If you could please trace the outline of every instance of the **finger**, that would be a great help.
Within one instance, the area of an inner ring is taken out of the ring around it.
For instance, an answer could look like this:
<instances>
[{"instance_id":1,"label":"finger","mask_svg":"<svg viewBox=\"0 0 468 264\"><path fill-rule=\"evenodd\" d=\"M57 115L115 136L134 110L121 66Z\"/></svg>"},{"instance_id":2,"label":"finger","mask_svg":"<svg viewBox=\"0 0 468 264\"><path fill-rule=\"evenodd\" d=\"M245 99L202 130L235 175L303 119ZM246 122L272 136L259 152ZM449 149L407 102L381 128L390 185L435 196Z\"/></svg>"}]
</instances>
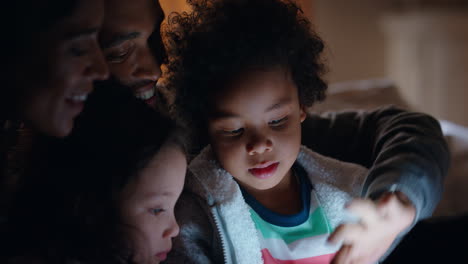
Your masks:
<instances>
[{"instance_id":1,"label":"finger","mask_svg":"<svg viewBox=\"0 0 468 264\"><path fill-rule=\"evenodd\" d=\"M364 248L358 243L354 243L352 249L348 254L348 258L351 264L352 263L358 263L363 264L362 260L366 258L368 253L368 250Z\"/></svg>"},{"instance_id":2,"label":"finger","mask_svg":"<svg viewBox=\"0 0 468 264\"><path fill-rule=\"evenodd\" d=\"M393 194L389 194L385 195L382 195L385 197L383 197L378 201L377 205L377 209L381 216L384 217L388 217L388 216L392 210L393 209L399 205L397 197Z\"/></svg>"},{"instance_id":3,"label":"finger","mask_svg":"<svg viewBox=\"0 0 468 264\"><path fill-rule=\"evenodd\" d=\"M393 193L389 194L383 196L386 196L377 202L377 207L389 207L389 205L393 205L395 207L406 207L410 208L414 207L413 205L405 195L400 193Z\"/></svg>"},{"instance_id":4,"label":"finger","mask_svg":"<svg viewBox=\"0 0 468 264\"><path fill-rule=\"evenodd\" d=\"M348 256L351 249L351 246L345 245L346 246L342 246L338 252L337 252L332 261L331 264L343 264L347 263L348 259Z\"/></svg>"},{"instance_id":5,"label":"finger","mask_svg":"<svg viewBox=\"0 0 468 264\"><path fill-rule=\"evenodd\" d=\"M369 264L378 263L378 261L385 251L382 252L378 250L373 250L369 251L369 248L365 248L359 247L359 244L354 244L353 243L352 248L348 254L348 259L350 263L365 264Z\"/></svg>"},{"instance_id":6,"label":"finger","mask_svg":"<svg viewBox=\"0 0 468 264\"><path fill-rule=\"evenodd\" d=\"M369 199L356 199L347 205L347 210L353 214L354 214L360 218L362 222L366 223L378 221L380 216L380 214L375 203Z\"/></svg>"},{"instance_id":7,"label":"finger","mask_svg":"<svg viewBox=\"0 0 468 264\"><path fill-rule=\"evenodd\" d=\"M386 220L392 221L396 219L400 222L404 224L405 228L411 224L414 220L416 214L416 210L412 204L402 201L396 194L392 194L388 196L388 197L377 204L377 209L383 220L388 219Z\"/></svg>"},{"instance_id":8,"label":"finger","mask_svg":"<svg viewBox=\"0 0 468 264\"><path fill-rule=\"evenodd\" d=\"M329 236L328 241L330 243L335 244L341 242L339 241L343 241L343 244L351 244L357 240L358 240L361 235L365 231L363 226L361 224L357 223L355 224L343 224L337 227L333 233Z\"/></svg>"},{"instance_id":9,"label":"finger","mask_svg":"<svg viewBox=\"0 0 468 264\"><path fill-rule=\"evenodd\" d=\"M377 259L373 259L369 257L358 257L356 258L352 258L351 263L360 264L370 264L377 263L378 259L377 257Z\"/></svg>"},{"instance_id":10,"label":"finger","mask_svg":"<svg viewBox=\"0 0 468 264\"><path fill-rule=\"evenodd\" d=\"M391 192L388 192L384 193L379 197L377 201L378 203L379 204L388 202L388 201L391 197L395 195L396 194Z\"/></svg>"},{"instance_id":11,"label":"finger","mask_svg":"<svg viewBox=\"0 0 468 264\"><path fill-rule=\"evenodd\" d=\"M407 206L413 206L413 205L410 199L403 193L399 191L395 191L397 192L387 192L381 195L378 199L378 203L384 203L393 198L396 198L402 205Z\"/></svg>"}]
</instances>

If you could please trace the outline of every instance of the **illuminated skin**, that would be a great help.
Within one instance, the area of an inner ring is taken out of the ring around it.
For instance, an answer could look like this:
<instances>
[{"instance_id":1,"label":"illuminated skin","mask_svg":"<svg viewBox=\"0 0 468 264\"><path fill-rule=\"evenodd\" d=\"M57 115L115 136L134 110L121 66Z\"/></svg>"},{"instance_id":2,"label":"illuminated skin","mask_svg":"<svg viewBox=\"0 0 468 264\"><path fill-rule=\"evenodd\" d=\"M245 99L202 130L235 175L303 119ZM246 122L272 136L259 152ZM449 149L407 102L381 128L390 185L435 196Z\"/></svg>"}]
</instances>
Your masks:
<instances>
[{"instance_id":1,"label":"illuminated skin","mask_svg":"<svg viewBox=\"0 0 468 264\"><path fill-rule=\"evenodd\" d=\"M163 46L160 40L160 25L164 18L164 14L158 1L142 0L136 0L132 1L124 0L106 0L106 14L99 40L111 73L111 77L123 85L131 89L136 97L143 100L152 107L154 104L155 96L154 98L156 84L161 75L160 63L161 63L158 53L162 52Z\"/></svg>"},{"instance_id":2,"label":"illuminated skin","mask_svg":"<svg viewBox=\"0 0 468 264\"><path fill-rule=\"evenodd\" d=\"M180 148L173 143L165 143L161 149L156 155L137 177L124 188L121 197L121 214L125 225L129 227L129 235L136 253L134 261L138 263L158 263L165 259L172 246L172 238L178 235L179 228L174 215L174 206L182 191L187 166L187 162L184 154Z\"/></svg>"},{"instance_id":3,"label":"illuminated skin","mask_svg":"<svg viewBox=\"0 0 468 264\"><path fill-rule=\"evenodd\" d=\"M299 151L301 135L300 130L301 123L305 118L305 113L300 106L296 88L288 72L277 67L268 70L244 72L222 91L213 97L213 104L208 123L210 138L214 153L222 166L235 178L237 182L266 207L278 213L289 214L297 213L301 208L297 181L291 174L291 167L296 159ZM386 252L397 236L411 224L415 217L415 209L402 193L384 193L377 202L367 199L354 199L346 209L360 218L361 222L343 224L336 229L329 239L333 244L343 240L343 246L338 252L332 263L374 263ZM278 163L276 168L267 166ZM260 171L251 170L260 167Z\"/></svg>"},{"instance_id":4,"label":"illuminated skin","mask_svg":"<svg viewBox=\"0 0 468 264\"><path fill-rule=\"evenodd\" d=\"M377 202L367 199L355 199L348 205L347 210L356 215L361 219L358 223L348 223L338 226L329 238L329 242L334 243L342 241L343 245L336 255L332 262L334 264L343 264L350 263L367 264L376 263L392 244L393 242L402 231L409 227L414 220L416 212L414 207L409 201L403 193L384 193Z\"/></svg>"},{"instance_id":5,"label":"illuminated skin","mask_svg":"<svg viewBox=\"0 0 468 264\"><path fill-rule=\"evenodd\" d=\"M306 115L300 105L296 86L291 79L289 72L278 67L266 70L246 71L213 98L213 109L210 115L208 125L211 144L216 155L222 166L233 175L237 182L266 207L281 213L287 208L293 210L300 210L299 196L296 191L298 183L292 175L291 168L296 159L300 149L301 135L301 122L305 119Z\"/></svg>"},{"instance_id":6,"label":"illuminated skin","mask_svg":"<svg viewBox=\"0 0 468 264\"><path fill-rule=\"evenodd\" d=\"M35 55L25 58L29 61L16 63L23 69L16 70L16 85L19 91L19 97L18 108L21 118L37 130L45 134L58 137L66 136L72 131L74 120L81 112L88 95L93 89L93 81L106 79L108 75L108 69L96 39L104 16L104 0L84 0L79 3L71 15L64 18L45 32L39 35L31 53Z\"/></svg>"}]
</instances>

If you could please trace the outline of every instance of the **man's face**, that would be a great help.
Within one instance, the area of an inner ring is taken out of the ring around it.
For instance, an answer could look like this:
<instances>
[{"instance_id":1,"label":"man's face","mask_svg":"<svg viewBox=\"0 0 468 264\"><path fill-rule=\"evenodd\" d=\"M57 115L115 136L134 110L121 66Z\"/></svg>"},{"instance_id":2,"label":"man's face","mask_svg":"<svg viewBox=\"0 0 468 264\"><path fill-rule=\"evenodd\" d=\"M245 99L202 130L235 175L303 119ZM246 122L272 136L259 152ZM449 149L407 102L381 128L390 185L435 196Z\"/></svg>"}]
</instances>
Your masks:
<instances>
[{"instance_id":1,"label":"man's face","mask_svg":"<svg viewBox=\"0 0 468 264\"><path fill-rule=\"evenodd\" d=\"M150 105L154 104L155 86L161 74L160 66L164 51L160 34L160 25L164 18L164 14L158 1L156 0L106 0L106 14L102 29L100 33L99 40L111 74L111 77L121 84L130 88L136 97L143 100Z\"/></svg>"}]
</instances>

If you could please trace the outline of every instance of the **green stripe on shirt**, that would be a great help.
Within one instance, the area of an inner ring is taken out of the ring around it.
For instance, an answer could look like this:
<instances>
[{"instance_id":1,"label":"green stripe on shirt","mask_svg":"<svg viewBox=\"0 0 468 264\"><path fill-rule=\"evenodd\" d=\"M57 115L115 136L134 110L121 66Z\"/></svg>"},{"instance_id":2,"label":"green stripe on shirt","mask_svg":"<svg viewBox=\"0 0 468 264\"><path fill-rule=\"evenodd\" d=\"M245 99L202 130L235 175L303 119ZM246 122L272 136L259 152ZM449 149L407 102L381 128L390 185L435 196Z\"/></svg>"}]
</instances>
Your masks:
<instances>
[{"instance_id":1,"label":"green stripe on shirt","mask_svg":"<svg viewBox=\"0 0 468 264\"><path fill-rule=\"evenodd\" d=\"M293 227L284 227L273 225L263 220L255 211L251 209L250 212L253 220L254 220L256 227L260 232L264 239L272 238L281 239L285 241L288 244L293 242L304 238L326 234L331 232L330 224L329 224L324 212L322 208L318 206L305 222L300 225Z\"/></svg>"}]
</instances>

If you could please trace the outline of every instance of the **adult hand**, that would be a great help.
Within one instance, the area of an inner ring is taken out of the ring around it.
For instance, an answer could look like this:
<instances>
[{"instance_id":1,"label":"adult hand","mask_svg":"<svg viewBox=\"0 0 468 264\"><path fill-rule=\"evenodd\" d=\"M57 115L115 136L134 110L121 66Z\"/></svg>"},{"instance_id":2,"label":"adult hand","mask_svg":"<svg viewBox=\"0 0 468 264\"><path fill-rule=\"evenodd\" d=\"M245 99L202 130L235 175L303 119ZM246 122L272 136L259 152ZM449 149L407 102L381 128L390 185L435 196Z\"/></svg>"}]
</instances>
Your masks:
<instances>
[{"instance_id":1,"label":"adult hand","mask_svg":"<svg viewBox=\"0 0 468 264\"><path fill-rule=\"evenodd\" d=\"M332 264L367 264L376 263L382 255L384 255L395 239L402 231L411 225L414 220L416 212L414 207L402 193L384 193L377 202L367 199L356 199L349 203L347 209L361 220L356 223L346 223L338 226L328 239L330 243L344 242L342 246L333 259Z\"/></svg>"}]
</instances>

